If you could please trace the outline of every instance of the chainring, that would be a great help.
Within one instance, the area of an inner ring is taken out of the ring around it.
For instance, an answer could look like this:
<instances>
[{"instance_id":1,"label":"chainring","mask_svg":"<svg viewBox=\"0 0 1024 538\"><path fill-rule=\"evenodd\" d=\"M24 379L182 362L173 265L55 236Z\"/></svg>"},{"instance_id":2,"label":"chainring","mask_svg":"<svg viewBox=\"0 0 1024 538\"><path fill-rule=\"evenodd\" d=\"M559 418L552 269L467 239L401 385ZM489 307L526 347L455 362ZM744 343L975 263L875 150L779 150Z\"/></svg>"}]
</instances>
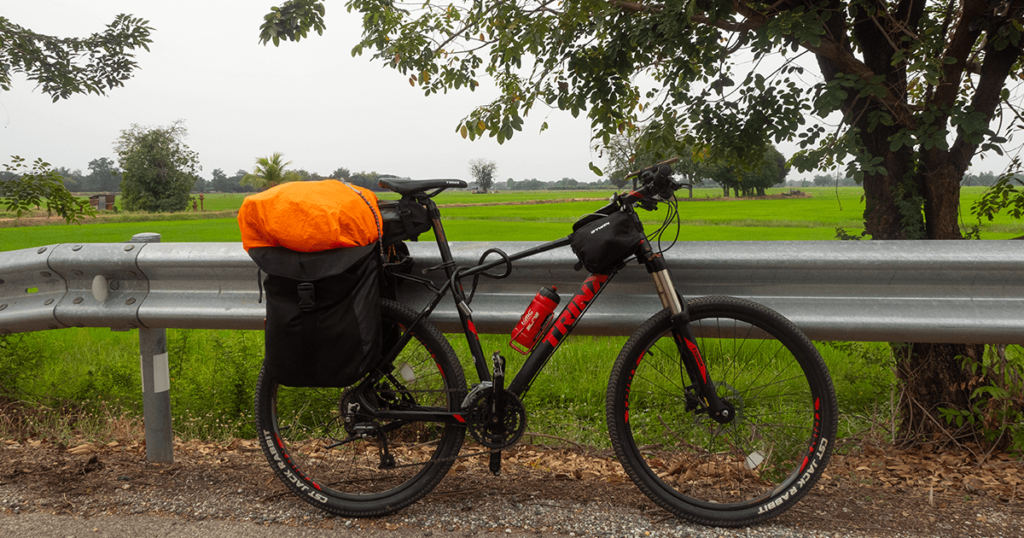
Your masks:
<instances>
[{"instance_id":1,"label":"chainring","mask_svg":"<svg viewBox=\"0 0 1024 538\"><path fill-rule=\"evenodd\" d=\"M504 404L503 414L495 408L493 387L477 392L466 408L467 428L472 437L485 447L499 449L508 447L519 441L526 429L526 410L520 399L513 393L507 390L503 391Z\"/></svg>"}]
</instances>

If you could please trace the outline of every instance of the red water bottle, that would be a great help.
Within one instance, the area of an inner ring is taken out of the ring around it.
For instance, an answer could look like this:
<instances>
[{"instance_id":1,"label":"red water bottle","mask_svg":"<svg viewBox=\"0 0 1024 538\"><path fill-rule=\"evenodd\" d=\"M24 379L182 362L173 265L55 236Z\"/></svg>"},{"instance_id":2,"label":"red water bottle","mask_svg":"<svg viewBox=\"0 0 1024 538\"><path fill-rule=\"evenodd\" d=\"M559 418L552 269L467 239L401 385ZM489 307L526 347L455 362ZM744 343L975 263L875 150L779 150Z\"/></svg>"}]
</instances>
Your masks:
<instances>
[{"instance_id":1,"label":"red water bottle","mask_svg":"<svg viewBox=\"0 0 1024 538\"><path fill-rule=\"evenodd\" d=\"M560 300L555 287L550 289L545 287L538 292L522 316L511 335L510 346L521 354L526 354L530 352L539 339L543 327L547 324Z\"/></svg>"}]
</instances>

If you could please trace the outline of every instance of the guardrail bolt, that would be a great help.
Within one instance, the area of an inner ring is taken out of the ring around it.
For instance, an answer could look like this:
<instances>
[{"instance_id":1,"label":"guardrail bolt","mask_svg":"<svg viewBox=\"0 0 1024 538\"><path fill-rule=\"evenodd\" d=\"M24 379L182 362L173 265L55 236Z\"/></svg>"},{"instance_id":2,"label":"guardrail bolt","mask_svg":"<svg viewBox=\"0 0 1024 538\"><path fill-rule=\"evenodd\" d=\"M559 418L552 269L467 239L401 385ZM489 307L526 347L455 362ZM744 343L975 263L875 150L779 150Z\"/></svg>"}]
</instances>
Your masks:
<instances>
[{"instance_id":1,"label":"guardrail bolt","mask_svg":"<svg viewBox=\"0 0 1024 538\"><path fill-rule=\"evenodd\" d=\"M74 245L72 248L73 251L79 251L82 247L82 245Z\"/></svg>"},{"instance_id":2,"label":"guardrail bolt","mask_svg":"<svg viewBox=\"0 0 1024 538\"><path fill-rule=\"evenodd\" d=\"M137 300L133 297L128 299L127 299L125 303L127 305L131 305L135 303L136 301Z\"/></svg>"},{"instance_id":3,"label":"guardrail bolt","mask_svg":"<svg viewBox=\"0 0 1024 538\"><path fill-rule=\"evenodd\" d=\"M130 244L126 245L125 244L124 250L126 251L130 251L134 249L134 245Z\"/></svg>"},{"instance_id":4,"label":"guardrail bolt","mask_svg":"<svg viewBox=\"0 0 1024 538\"><path fill-rule=\"evenodd\" d=\"M44 303L44 305L48 305L47 306L53 303L54 301L54 299L50 298L51 299L47 299Z\"/></svg>"},{"instance_id":5,"label":"guardrail bolt","mask_svg":"<svg viewBox=\"0 0 1024 538\"><path fill-rule=\"evenodd\" d=\"M83 302L84 301L83 297L77 297L72 301L74 305L75 304L79 304Z\"/></svg>"},{"instance_id":6,"label":"guardrail bolt","mask_svg":"<svg viewBox=\"0 0 1024 538\"><path fill-rule=\"evenodd\" d=\"M46 271L43 271L39 273L42 277L47 278L51 277L52 275L51 273Z\"/></svg>"},{"instance_id":7,"label":"guardrail bolt","mask_svg":"<svg viewBox=\"0 0 1024 538\"><path fill-rule=\"evenodd\" d=\"M47 247L42 247L37 250L37 254L42 254L47 251Z\"/></svg>"},{"instance_id":8,"label":"guardrail bolt","mask_svg":"<svg viewBox=\"0 0 1024 538\"><path fill-rule=\"evenodd\" d=\"M119 289L119 281L115 280L111 280L109 283L109 289L113 291L115 291Z\"/></svg>"},{"instance_id":9,"label":"guardrail bolt","mask_svg":"<svg viewBox=\"0 0 1024 538\"><path fill-rule=\"evenodd\" d=\"M0 304L0 311L5 310L8 306L7 304Z\"/></svg>"}]
</instances>

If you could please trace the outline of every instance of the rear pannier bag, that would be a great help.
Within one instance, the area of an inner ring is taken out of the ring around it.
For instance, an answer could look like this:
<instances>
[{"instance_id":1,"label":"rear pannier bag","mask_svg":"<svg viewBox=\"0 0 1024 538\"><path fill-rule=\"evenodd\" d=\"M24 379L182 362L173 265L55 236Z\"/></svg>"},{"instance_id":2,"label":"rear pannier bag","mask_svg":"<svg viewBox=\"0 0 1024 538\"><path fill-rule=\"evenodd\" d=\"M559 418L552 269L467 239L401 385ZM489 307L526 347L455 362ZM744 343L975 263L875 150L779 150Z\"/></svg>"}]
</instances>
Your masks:
<instances>
[{"instance_id":1,"label":"rear pannier bag","mask_svg":"<svg viewBox=\"0 0 1024 538\"><path fill-rule=\"evenodd\" d=\"M385 248L408 239L416 241L419 235L431 229L431 220L426 207L415 200L404 198L400 200L381 200L377 202L383 223L382 243Z\"/></svg>"},{"instance_id":2,"label":"rear pannier bag","mask_svg":"<svg viewBox=\"0 0 1024 538\"><path fill-rule=\"evenodd\" d=\"M586 216L575 225L571 240L571 247L581 263L576 266L581 266L591 273L603 272L624 259L634 254L644 238L642 225L635 214L618 211L608 216Z\"/></svg>"},{"instance_id":3,"label":"rear pannier bag","mask_svg":"<svg viewBox=\"0 0 1024 538\"><path fill-rule=\"evenodd\" d=\"M370 191L335 180L286 183L245 199L238 216L244 247L266 277L261 283L266 291L265 354L264 367L273 380L282 385L308 387L343 387L353 384L378 364L381 351L380 286L381 247L378 241L381 233L381 221L376 198Z\"/></svg>"},{"instance_id":4,"label":"rear pannier bag","mask_svg":"<svg viewBox=\"0 0 1024 538\"><path fill-rule=\"evenodd\" d=\"M365 247L346 248L316 253L301 253L278 247L263 247L250 249L249 254L267 275L264 281L266 293L265 359L263 365L273 380L282 385L302 387L344 387L353 384L377 365L381 352L381 335L379 273L380 262L378 245L374 243Z\"/></svg>"}]
</instances>

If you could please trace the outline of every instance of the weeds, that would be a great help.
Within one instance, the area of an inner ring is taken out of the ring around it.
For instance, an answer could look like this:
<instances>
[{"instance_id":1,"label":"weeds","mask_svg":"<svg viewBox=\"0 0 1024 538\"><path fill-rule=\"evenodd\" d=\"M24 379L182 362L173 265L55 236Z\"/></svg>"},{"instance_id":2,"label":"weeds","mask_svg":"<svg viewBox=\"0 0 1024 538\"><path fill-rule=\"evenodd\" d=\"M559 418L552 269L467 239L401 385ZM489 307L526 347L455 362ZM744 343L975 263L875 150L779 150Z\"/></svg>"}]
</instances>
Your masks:
<instances>
[{"instance_id":1,"label":"weeds","mask_svg":"<svg viewBox=\"0 0 1024 538\"><path fill-rule=\"evenodd\" d=\"M954 426L959 430L966 430L978 441L983 441L993 449L1008 448L1015 452L1024 452L1024 353L1020 346L989 345L982 361L976 362L966 358L962 359L963 367L969 368L973 377L970 382L971 394L968 409L939 408L939 414L948 426Z\"/></svg>"},{"instance_id":2,"label":"weeds","mask_svg":"<svg viewBox=\"0 0 1024 538\"><path fill-rule=\"evenodd\" d=\"M114 333L102 329L71 329L0 337L0 436L7 438L45 438L66 443L78 438L106 441L142 438L142 412L137 333ZM254 331L168 330L168 342L173 428L176 437L216 441L254 437L253 392L263 356L263 333ZM528 430L539 443L609 447L604 406L608 377L625 338L576 336L566 340L523 399L528 412ZM840 403L840 439L890 439L895 422L894 405L896 382L889 346L879 343L822 342L817 345L830 368ZM1018 347L1001 354L998 348L991 351L984 370L978 372L976 394L980 401L970 420L997 427L993 434L1013 447L1024 447L1024 434L1019 424L1019 400L1007 400L986 387L998 381L998 387L1015 387L1019 390L1023 359ZM502 352L509 361L508 374L515 375L525 359L507 347L507 335L481 335L484 350ZM451 339L470 383L477 377L463 339Z\"/></svg>"}]
</instances>

